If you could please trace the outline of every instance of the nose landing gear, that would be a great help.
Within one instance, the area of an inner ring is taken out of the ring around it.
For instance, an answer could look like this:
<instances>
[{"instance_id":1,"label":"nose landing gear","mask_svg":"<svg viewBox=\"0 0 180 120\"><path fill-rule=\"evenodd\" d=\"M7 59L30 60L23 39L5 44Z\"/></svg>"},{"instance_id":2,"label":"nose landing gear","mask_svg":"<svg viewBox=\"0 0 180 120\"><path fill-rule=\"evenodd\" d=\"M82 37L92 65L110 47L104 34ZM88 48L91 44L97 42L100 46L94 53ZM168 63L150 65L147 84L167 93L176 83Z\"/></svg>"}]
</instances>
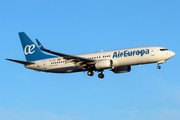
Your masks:
<instances>
[{"instance_id":1,"label":"nose landing gear","mask_svg":"<svg viewBox=\"0 0 180 120\"><path fill-rule=\"evenodd\" d=\"M158 66L156 67L159 69L161 69L161 66L159 64L166 63L166 60L163 60L158 62Z\"/></svg>"},{"instance_id":2,"label":"nose landing gear","mask_svg":"<svg viewBox=\"0 0 180 120\"><path fill-rule=\"evenodd\" d=\"M161 65L160 67L158 63L157 69L161 69Z\"/></svg>"}]
</instances>

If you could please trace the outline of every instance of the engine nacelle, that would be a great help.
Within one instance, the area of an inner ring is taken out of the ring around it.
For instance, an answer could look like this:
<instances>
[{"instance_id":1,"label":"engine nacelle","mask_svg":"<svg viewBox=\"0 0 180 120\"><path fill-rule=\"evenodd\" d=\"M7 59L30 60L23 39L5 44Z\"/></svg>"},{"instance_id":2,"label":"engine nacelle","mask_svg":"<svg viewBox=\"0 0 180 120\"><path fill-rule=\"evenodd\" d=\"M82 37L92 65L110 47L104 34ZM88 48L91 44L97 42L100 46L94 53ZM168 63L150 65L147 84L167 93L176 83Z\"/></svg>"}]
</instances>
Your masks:
<instances>
[{"instance_id":1,"label":"engine nacelle","mask_svg":"<svg viewBox=\"0 0 180 120\"><path fill-rule=\"evenodd\" d=\"M100 69L105 69L112 68L113 64L113 61L108 59L104 60L101 60L96 62L95 64L95 68L99 70Z\"/></svg>"},{"instance_id":2,"label":"engine nacelle","mask_svg":"<svg viewBox=\"0 0 180 120\"><path fill-rule=\"evenodd\" d=\"M131 66L121 66L123 67L118 67L113 69L112 71L115 73L121 73L130 72L131 70Z\"/></svg>"}]
</instances>

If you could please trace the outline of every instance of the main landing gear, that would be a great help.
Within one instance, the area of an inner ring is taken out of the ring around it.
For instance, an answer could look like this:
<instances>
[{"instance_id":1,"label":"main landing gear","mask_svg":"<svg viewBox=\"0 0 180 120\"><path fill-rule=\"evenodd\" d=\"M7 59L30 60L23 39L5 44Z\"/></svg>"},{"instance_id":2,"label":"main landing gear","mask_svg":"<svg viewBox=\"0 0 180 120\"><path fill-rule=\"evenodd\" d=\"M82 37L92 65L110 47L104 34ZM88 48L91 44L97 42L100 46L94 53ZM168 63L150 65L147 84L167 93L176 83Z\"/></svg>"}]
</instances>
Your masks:
<instances>
[{"instance_id":1,"label":"main landing gear","mask_svg":"<svg viewBox=\"0 0 180 120\"><path fill-rule=\"evenodd\" d=\"M101 73L98 74L98 77L102 79L104 78L104 75L101 70Z\"/></svg>"},{"instance_id":2,"label":"main landing gear","mask_svg":"<svg viewBox=\"0 0 180 120\"><path fill-rule=\"evenodd\" d=\"M87 72L88 76L93 76L94 74L94 72L93 71L89 71Z\"/></svg>"},{"instance_id":3,"label":"main landing gear","mask_svg":"<svg viewBox=\"0 0 180 120\"><path fill-rule=\"evenodd\" d=\"M98 74L98 77L102 79L103 77L104 79L104 75L101 70L101 73ZM87 74L89 76L93 76L94 74L94 72L92 71L88 71Z\"/></svg>"}]
</instances>

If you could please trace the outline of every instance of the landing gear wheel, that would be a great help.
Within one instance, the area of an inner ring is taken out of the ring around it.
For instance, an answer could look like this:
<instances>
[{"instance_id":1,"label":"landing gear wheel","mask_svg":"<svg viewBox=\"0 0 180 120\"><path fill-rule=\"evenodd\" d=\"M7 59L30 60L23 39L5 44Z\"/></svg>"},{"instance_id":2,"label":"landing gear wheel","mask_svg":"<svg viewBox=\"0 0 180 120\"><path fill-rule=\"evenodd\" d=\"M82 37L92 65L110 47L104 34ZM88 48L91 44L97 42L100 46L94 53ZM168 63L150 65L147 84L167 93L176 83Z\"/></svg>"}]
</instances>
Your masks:
<instances>
[{"instance_id":1,"label":"landing gear wheel","mask_svg":"<svg viewBox=\"0 0 180 120\"><path fill-rule=\"evenodd\" d=\"M88 76L93 76L94 74L94 72L93 71L89 71L87 72Z\"/></svg>"},{"instance_id":2,"label":"landing gear wheel","mask_svg":"<svg viewBox=\"0 0 180 120\"><path fill-rule=\"evenodd\" d=\"M103 77L104 79L104 74L103 73L99 73L98 76L98 77L102 79Z\"/></svg>"},{"instance_id":3,"label":"landing gear wheel","mask_svg":"<svg viewBox=\"0 0 180 120\"><path fill-rule=\"evenodd\" d=\"M158 65L157 68L160 69L161 69L161 66Z\"/></svg>"}]
</instances>

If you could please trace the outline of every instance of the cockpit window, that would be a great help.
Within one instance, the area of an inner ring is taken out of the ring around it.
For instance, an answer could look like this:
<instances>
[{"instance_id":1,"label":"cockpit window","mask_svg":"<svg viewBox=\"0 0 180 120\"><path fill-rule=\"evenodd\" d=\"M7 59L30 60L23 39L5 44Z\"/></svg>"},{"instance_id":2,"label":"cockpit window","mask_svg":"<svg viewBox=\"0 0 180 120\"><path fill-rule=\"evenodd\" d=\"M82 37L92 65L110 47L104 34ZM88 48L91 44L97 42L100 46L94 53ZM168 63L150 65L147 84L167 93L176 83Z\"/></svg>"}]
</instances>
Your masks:
<instances>
[{"instance_id":1,"label":"cockpit window","mask_svg":"<svg viewBox=\"0 0 180 120\"><path fill-rule=\"evenodd\" d=\"M160 51L165 51L169 49L167 49L160 49Z\"/></svg>"}]
</instances>

